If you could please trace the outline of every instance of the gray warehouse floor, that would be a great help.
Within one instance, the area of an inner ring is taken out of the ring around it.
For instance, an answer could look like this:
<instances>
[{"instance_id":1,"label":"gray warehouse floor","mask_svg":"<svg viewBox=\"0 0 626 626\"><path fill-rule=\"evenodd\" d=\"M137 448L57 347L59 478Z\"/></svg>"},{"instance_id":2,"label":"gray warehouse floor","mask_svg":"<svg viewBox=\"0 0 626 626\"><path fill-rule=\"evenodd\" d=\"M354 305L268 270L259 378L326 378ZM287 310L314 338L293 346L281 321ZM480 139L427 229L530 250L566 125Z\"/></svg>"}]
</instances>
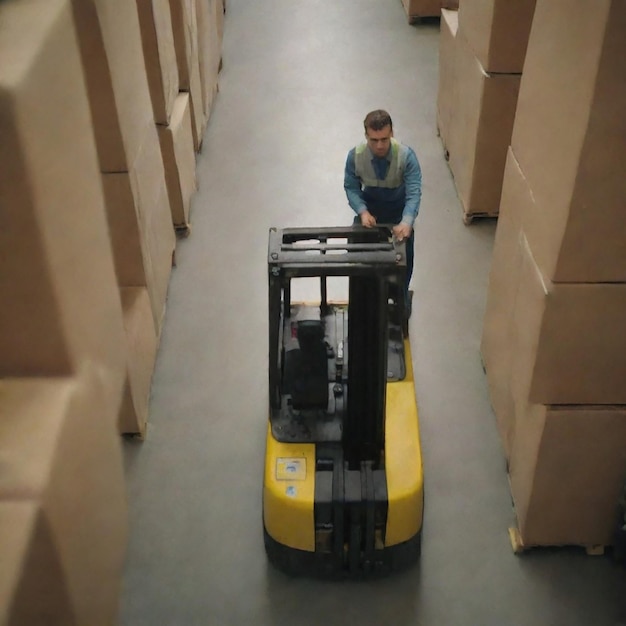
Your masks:
<instances>
[{"instance_id":1,"label":"gray warehouse floor","mask_svg":"<svg viewBox=\"0 0 626 626\"><path fill-rule=\"evenodd\" d=\"M220 89L198 161L199 190L192 204L192 234L178 244L163 335L154 378L148 437L143 443L125 442L131 518L131 534L119 623L126 626L281 626L386 625L403 626L609 626L624 620L626 571L606 557L588 557L582 549L545 549L514 556L506 530L514 521L504 459L478 353L495 221L478 221L466 227L436 131L436 96L438 76L438 22L408 26L400 0L228 0ZM426 480L426 510L421 563L413 570L378 582L327 583L287 578L267 564L263 548L261 494L267 407L266 235L270 226L345 225L353 219L341 187L346 150L362 139L362 117L374 108L388 108L393 118L396 137L415 148L423 169L423 200L416 228L415 310L410 322Z\"/></svg>"}]
</instances>

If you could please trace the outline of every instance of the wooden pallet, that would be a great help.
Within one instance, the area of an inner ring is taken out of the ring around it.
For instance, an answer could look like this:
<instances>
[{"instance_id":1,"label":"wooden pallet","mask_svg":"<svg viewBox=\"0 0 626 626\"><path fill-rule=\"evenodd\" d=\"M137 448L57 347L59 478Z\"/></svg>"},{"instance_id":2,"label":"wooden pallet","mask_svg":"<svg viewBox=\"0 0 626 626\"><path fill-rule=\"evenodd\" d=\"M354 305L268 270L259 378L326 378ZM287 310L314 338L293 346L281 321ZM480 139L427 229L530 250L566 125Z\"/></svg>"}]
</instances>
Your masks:
<instances>
[{"instance_id":1,"label":"wooden pallet","mask_svg":"<svg viewBox=\"0 0 626 626\"><path fill-rule=\"evenodd\" d=\"M454 173L450 165L450 153L440 132L439 126L437 124L437 133L441 140L444 158L447 164L453 180L461 208L463 209L463 223L467 226L471 225L475 219L493 218L497 218L499 214L498 212L472 212L470 213L465 211L463 200L460 195L457 188Z\"/></svg>"},{"instance_id":2,"label":"wooden pallet","mask_svg":"<svg viewBox=\"0 0 626 626\"><path fill-rule=\"evenodd\" d=\"M463 223L466 225L470 225L475 219L494 218L498 218L498 213L490 213L486 212L482 213L467 213L463 212Z\"/></svg>"},{"instance_id":3,"label":"wooden pallet","mask_svg":"<svg viewBox=\"0 0 626 626\"><path fill-rule=\"evenodd\" d=\"M510 527L508 530L509 537L514 554L521 554L530 549L542 547L534 545L530 546L525 545L518 529L514 527ZM602 545L586 545L581 546L589 556L602 556L605 552L606 546ZM544 546L547 547L559 547L557 546Z\"/></svg>"},{"instance_id":4,"label":"wooden pallet","mask_svg":"<svg viewBox=\"0 0 626 626\"><path fill-rule=\"evenodd\" d=\"M440 20L440 15L437 16L433 15L408 15L407 20L410 26L425 24L439 24Z\"/></svg>"},{"instance_id":5,"label":"wooden pallet","mask_svg":"<svg viewBox=\"0 0 626 626\"><path fill-rule=\"evenodd\" d=\"M174 229L177 237L182 238L186 238L190 235L191 231L191 224L188 223L184 224L178 224L174 225Z\"/></svg>"},{"instance_id":6,"label":"wooden pallet","mask_svg":"<svg viewBox=\"0 0 626 626\"><path fill-rule=\"evenodd\" d=\"M134 442L141 443L146 439L147 433L147 423L142 426L140 431L136 433L121 433L122 438L126 441L130 442Z\"/></svg>"}]
</instances>

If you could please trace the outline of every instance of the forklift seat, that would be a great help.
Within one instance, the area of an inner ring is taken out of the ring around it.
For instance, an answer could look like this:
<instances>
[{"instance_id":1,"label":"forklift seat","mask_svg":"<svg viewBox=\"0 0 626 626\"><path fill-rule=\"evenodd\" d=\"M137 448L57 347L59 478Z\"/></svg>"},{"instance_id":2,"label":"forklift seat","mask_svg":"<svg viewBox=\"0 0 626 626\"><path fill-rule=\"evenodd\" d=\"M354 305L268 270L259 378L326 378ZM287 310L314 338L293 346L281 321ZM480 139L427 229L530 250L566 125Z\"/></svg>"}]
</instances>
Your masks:
<instances>
[{"instance_id":1,"label":"forklift seat","mask_svg":"<svg viewBox=\"0 0 626 626\"><path fill-rule=\"evenodd\" d=\"M329 392L328 369L328 359L322 322L318 320L306 320L297 322L297 336L299 347L286 351L284 368L285 378L285 391L291 394L293 408L298 410L315 409L325 410L328 406Z\"/></svg>"}]
</instances>

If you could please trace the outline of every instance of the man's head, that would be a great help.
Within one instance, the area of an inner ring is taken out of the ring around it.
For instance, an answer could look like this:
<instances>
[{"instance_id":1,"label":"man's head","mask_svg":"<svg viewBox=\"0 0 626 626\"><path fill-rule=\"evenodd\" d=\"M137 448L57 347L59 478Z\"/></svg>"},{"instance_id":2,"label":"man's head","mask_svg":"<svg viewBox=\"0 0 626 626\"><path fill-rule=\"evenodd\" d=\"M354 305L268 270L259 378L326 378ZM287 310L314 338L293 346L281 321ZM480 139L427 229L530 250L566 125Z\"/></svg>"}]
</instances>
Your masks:
<instances>
[{"instance_id":1,"label":"man's head","mask_svg":"<svg viewBox=\"0 0 626 626\"><path fill-rule=\"evenodd\" d=\"M390 115L385 110L376 110L367 114L364 121L365 134L369 148L376 157L384 157L388 152L390 148L391 137L393 137L393 127Z\"/></svg>"}]
</instances>

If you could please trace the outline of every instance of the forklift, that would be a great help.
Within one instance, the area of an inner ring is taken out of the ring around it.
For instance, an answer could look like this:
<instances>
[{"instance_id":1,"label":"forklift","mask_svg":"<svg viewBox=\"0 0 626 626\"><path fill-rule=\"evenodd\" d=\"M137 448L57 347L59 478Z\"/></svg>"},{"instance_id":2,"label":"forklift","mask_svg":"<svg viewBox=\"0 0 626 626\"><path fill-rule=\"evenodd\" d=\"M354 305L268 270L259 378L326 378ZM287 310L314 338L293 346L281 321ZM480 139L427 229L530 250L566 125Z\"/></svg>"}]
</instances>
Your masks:
<instances>
[{"instance_id":1,"label":"forklift","mask_svg":"<svg viewBox=\"0 0 626 626\"><path fill-rule=\"evenodd\" d=\"M382 575L405 568L419 560L424 501L423 474L417 408L405 306L406 244L394 239L390 225L371 228L355 226L339 227L270 229L268 251L269 308L269 409L263 489L263 517L265 548L269 561L287 574L327 578L361 578ZM292 280L305 277L319 282L319 301L292 302ZM335 302L327 296L329 277L347 277L348 298Z\"/></svg>"}]
</instances>

